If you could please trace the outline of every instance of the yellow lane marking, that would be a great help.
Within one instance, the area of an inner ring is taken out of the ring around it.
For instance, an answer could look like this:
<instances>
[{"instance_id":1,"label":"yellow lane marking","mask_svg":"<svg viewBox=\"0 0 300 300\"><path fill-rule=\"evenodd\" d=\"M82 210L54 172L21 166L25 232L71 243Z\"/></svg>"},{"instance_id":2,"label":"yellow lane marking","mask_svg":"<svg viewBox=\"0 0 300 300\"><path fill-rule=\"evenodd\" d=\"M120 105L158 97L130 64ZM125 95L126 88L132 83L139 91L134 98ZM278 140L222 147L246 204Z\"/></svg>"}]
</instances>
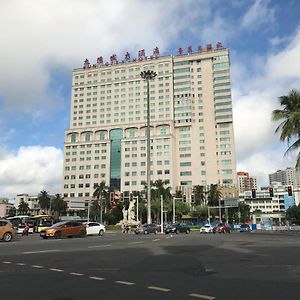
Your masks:
<instances>
[{"instance_id":1,"label":"yellow lane marking","mask_svg":"<svg viewBox=\"0 0 300 300\"><path fill-rule=\"evenodd\" d=\"M172 290L170 289L159 287L153 286L149 286L146 288L159 291L164 292L168 292Z\"/></svg>"},{"instance_id":2,"label":"yellow lane marking","mask_svg":"<svg viewBox=\"0 0 300 300\"><path fill-rule=\"evenodd\" d=\"M89 278L95 280L102 281L107 279L100 277L99 277L90 276Z\"/></svg>"},{"instance_id":3,"label":"yellow lane marking","mask_svg":"<svg viewBox=\"0 0 300 300\"><path fill-rule=\"evenodd\" d=\"M189 294L189 296L201 299L210 300L212 300L217 299L215 297L211 296L204 295L193 293L191 294Z\"/></svg>"},{"instance_id":4,"label":"yellow lane marking","mask_svg":"<svg viewBox=\"0 0 300 300\"><path fill-rule=\"evenodd\" d=\"M115 281L115 283L117 283L125 285L134 285L136 284L132 282L122 281Z\"/></svg>"},{"instance_id":5,"label":"yellow lane marking","mask_svg":"<svg viewBox=\"0 0 300 300\"><path fill-rule=\"evenodd\" d=\"M65 270L53 268L49 268L50 271L61 272L63 272Z\"/></svg>"},{"instance_id":6,"label":"yellow lane marking","mask_svg":"<svg viewBox=\"0 0 300 300\"><path fill-rule=\"evenodd\" d=\"M85 274L81 273L72 272L68 274L70 274L71 275L78 276L82 276Z\"/></svg>"},{"instance_id":7,"label":"yellow lane marking","mask_svg":"<svg viewBox=\"0 0 300 300\"><path fill-rule=\"evenodd\" d=\"M43 268L43 266L37 265L31 265L32 268Z\"/></svg>"}]
</instances>

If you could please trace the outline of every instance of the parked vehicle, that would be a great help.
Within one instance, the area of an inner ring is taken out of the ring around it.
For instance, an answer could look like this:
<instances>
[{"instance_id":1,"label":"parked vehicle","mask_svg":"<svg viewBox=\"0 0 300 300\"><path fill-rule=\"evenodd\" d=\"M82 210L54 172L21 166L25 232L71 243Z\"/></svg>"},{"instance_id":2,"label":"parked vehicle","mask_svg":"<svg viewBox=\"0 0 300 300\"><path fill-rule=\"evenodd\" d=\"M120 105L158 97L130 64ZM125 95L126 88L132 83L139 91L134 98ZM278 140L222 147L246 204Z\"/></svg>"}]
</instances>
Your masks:
<instances>
[{"instance_id":1,"label":"parked vehicle","mask_svg":"<svg viewBox=\"0 0 300 300\"><path fill-rule=\"evenodd\" d=\"M40 235L42 238L46 239L49 237L53 237L56 239L61 238L67 236L67 237L71 237L75 236L84 237L86 234L86 227L83 223L75 221L63 221L65 222L60 222L55 224L48 228L41 230Z\"/></svg>"},{"instance_id":2,"label":"parked vehicle","mask_svg":"<svg viewBox=\"0 0 300 300\"><path fill-rule=\"evenodd\" d=\"M200 228L200 233L213 233L214 227L210 224L206 224Z\"/></svg>"},{"instance_id":3,"label":"parked vehicle","mask_svg":"<svg viewBox=\"0 0 300 300\"><path fill-rule=\"evenodd\" d=\"M178 224L167 225L164 230L164 231L166 234L173 233L177 234L180 233L186 233L186 234L190 233L190 229L189 226L183 223L176 223Z\"/></svg>"},{"instance_id":4,"label":"parked vehicle","mask_svg":"<svg viewBox=\"0 0 300 300\"><path fill-rule=\"evenodd\" d=\"M215 232L222 233L231 233L231 229L229 225L225 223L220 223L215 227L213 229L213 233L217 233Z\"/></svg>"},{"instance_id":5,"label":"parked vehicle","mask_svg":"<svg viewBox=\"0 0 300 300\"><path fill-rule=\"evenodd\" d=\"M6 242L10 242L13 238L14 237L16 232L11 222L7 220L4 220L0 219L0 240L2 240Z\"/></svg>"},{"instance_id":6,"label":"parked vehicle","mask_svg":"<svg viewBox=\"0 0 300 300\"><path fill-rule=\"evenodd\" d=\"M251 228L249 224L241 224L239 230L239 232L250 232L251 230Z\"/></svg>"},{"instance_id":7,"label":"parked vehicle","mask_svg":"<svg viewBox=\"0 0 300 300\"><path fill-rule=\"evenodd\" d=\"M89 235L96 235L103 236L105 232L105 226L102 224L95 222L85 222L84 224L86 227L86 234Z\"/></svg>"},{"instance_id":8,"label":"parked vehicle","mask_svg":"<svg viewBox=\"0 0 300 300\"><path fill-rule=\"evenodd\" d=\"M155 224L151 223L153 224L144 224L140 226L134 230L135 234L146 234L153 233L157 234L160 230L160 226L156 224Z\"/></svg>"}]
</instances>

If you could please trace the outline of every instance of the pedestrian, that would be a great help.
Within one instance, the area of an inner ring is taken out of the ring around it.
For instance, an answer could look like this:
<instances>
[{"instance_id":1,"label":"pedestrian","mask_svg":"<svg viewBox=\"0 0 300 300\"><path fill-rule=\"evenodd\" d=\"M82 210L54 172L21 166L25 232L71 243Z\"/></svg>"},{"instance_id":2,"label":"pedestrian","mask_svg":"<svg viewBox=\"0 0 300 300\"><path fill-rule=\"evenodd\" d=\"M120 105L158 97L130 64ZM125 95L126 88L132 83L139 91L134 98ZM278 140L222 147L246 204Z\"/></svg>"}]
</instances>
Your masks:
<instances>
[{"instance_id":1,"label":"pedestrian","mask_svg":"<svg viewBox=\"0 0 300 300\"><path fill-rule=\"evenodd\" d=\"M28 223L25 223L25 225L22 235L23 237L24 235L28 236L29 231L29 227Z\"/></svg>"}]
</instances>

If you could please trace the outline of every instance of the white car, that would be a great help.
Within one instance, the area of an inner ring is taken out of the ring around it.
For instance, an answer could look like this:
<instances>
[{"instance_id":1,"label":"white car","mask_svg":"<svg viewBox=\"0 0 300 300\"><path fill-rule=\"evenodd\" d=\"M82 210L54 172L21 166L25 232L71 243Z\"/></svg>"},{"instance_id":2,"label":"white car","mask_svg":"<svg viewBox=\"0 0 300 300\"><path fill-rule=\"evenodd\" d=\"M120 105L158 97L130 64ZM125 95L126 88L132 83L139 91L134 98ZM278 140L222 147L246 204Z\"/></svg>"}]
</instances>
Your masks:
<instances>
[{"instance_id":1,"label":"white car","mask_svg":"<svg viewBox=\"0 0 300 300\"><path fill-rule=\"evenodd\" d=\"M23 234L24 228L25 228L25 224L22 224L18 226L17 231L18 234ZM34 233L34 228L33 227L29 227L29 229L28 233Z\"/></svg>"},{"instance_id":2,"label":"white car","mask_svg":"<svg viewBox=\"0 0 300 300\"><path fill-rule=\"evenodd\" d=\"M210 224L206 224L200 228L200 233L213 233L213 229L214 227Z\"/></svg>"},{"instance_id":3,"label":"white car","mask_svg":"<svg viewBox=\"0 0 300 300\"><path fill-rule=\"evenodd\" d=\"M86 234L89 235L96 235L103 236L103 235L105 232L105 226L102 224L95 222L88 222L84 223L86 226Z\"/></svg>"}]
</instances>

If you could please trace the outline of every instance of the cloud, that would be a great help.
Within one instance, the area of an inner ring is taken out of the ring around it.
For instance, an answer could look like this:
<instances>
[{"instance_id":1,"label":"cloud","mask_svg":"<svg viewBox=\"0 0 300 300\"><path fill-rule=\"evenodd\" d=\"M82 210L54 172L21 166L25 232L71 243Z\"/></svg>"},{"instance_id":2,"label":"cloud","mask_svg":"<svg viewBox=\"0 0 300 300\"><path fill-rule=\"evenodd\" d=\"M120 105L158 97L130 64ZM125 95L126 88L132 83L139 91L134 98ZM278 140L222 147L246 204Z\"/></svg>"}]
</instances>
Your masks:
<instances>
[{"instance_id":1,"label":"cloud","mask_svg":"<svg viewBox=\"0 0 300 300\"><path fill-rule=\"evenodd\" d=\"M269 0L255 0L243 17L242 22L242 27L250 31L259 29L262 25L269 25L273 23L274 22L275 14L275 9L273 8L269 8L268 6L270 2Z\"/></svg>"},{"instance_id":2,"label":"cloud","mask_svg":"<svg viewBox=\"0 0 300 300\"><path fill-rule=\"evenodd\" d=\"M296 62L300 60L300 29L298 29L290 40L292 41L281 51L277 53L270 53L264 58L253 59L253 65L255 65L257 71L253 73L240 64L238 60L234 61L232 69L233 87L233 104L237 159L237 169L240 171L248 171L254 176L258 176L259 180L258 185L264 185L268 184L268 179L267 174L274 172L279 169L295 165L295 153L291 155L284 157L285 150L287 149L287 145L283 143L279 143L279 136L274 133L278 124L274 123L271 119L272 111L280 107L278 97L282 95L286 95L292 88L299 88L300 78L300 68Z\"/></svg>"},{"instance_id":3,"label":"cloud","mask_svg":"<svg viewBox=\"0 0 300 300\"><path fill-rule=\"evenodd\" d=\"M164 1L113 0L108 2L104 0L71 0L47 0L43 1L29 0L20 1L13 0L9 1L2 1L0 5L0 21L1 51L0 62L2 73L6 75L0 77L0 92L6 109L19 110L39 117L46 110L53 107L61 102L61 91L59 86L48 89L51 81L51 70L54 65L69 69L69 78L71 78L71 70L75 67L80 67L87 56L94 64L98 56L102 55L107 62L111 54L115 53L121 58L127 49L135 58L139 49L146 49L146 54L150 55L153 48L159 46L162 51L167 47L169 42L174 41L182 31L188 31L191 22L202 18L206 18L210 7L209 1L204 1L200 4L190 0L170 2Z\"/></svg>"},{"instance_id":4,"label":"cloud","mask_svg":"<svg viewBox=\"0 0 300 300\"><path fill-rule=\"evenodd\" d=\"M30 146L32 147L21 147L16 154L12 154L0 149L1 156L0 161L0 184L1 196L10 197L14 197L19 193L24 193L35 194L44 189L52 194L61 193L61 188L63 164L63 154L61 150L53 147Z\"/></svg>"}]
</instances>

